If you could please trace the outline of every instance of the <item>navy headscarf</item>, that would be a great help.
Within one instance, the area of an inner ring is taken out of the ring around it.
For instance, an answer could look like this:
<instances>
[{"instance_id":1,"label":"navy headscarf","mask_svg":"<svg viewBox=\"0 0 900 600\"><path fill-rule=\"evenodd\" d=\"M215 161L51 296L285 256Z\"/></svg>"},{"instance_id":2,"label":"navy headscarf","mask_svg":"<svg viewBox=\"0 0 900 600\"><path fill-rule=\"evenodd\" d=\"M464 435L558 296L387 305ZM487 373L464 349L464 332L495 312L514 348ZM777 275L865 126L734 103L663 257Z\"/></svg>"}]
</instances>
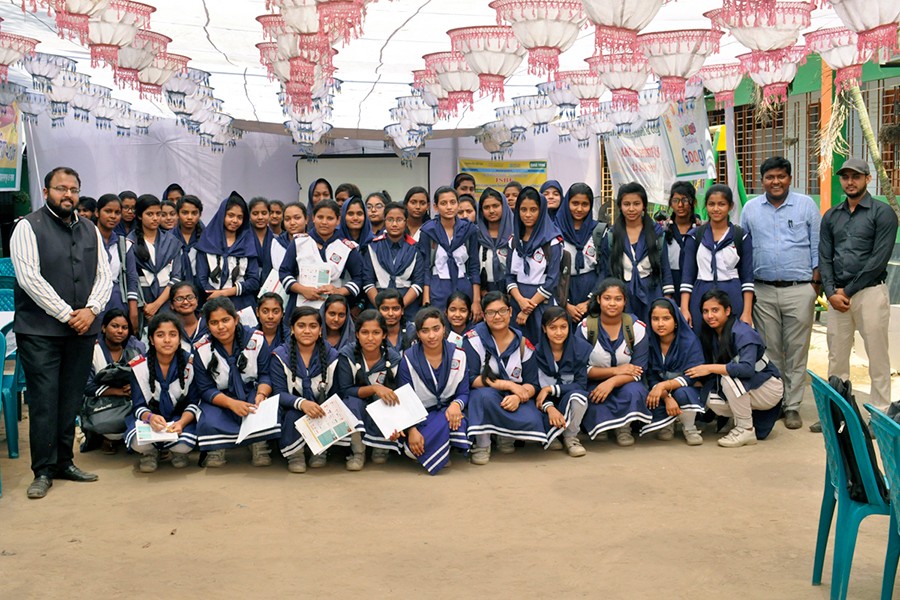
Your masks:
<instances>
[{"instance_id":1,"label":"navy headscarf","mask_svg":"<svg viewBox=\"0 0 900 600\"><path fill-rule=\"evenodd\" d=\"M196 249L210 255L245 257L257 257L256 240L249 221L249 212L244 200L237 192L232 191L228 198L222 201L216 213L208 224L196 245ZM243 221L237 231L235 241L229 248L225 235L224 219L229 201L234 198L242 200L243 204L238 203L242 208L244 215Z\"/></svg>"},{"instance_id":2,"label":"navy headscarf","mask_svg":"<svg viewBox=\"0 0 900 600\"><path fill-rule=\"evenodd\" d=\"M665 357L663 359L659 337L650 327L649 343L650 353L649 364L653 372L650 377L659 381L667 380L677 376L683 376L684 371L692 367L705 363L704 355L700 341L674 301L669 298L659 298L668 302L674 310L676 321L675 337ZM692 380L685 378L690 386Z\"/></svg>"},{"instance_id":3,"label":"navy headscarf","mask_svg":"<svg viewBox=\"0 0 900 600\"><path fill-rule=\"evenodd\" d=\"M574 220L570 210L569 203L572 193L571 187L562 200L560 208L556 217L556 223L565 241L573 245L577 251L574 260L574 269L579 270L584 269L584 256L583 249L591 239L595 227L597 223L593 216L593 197L589 198L590 202L590 209L580 228L576 230Z\"/></svg>"},{"instance_id":4,"label":"navy headscarf","mask_svg":"<svg viewBox=\"0 0 900 600\"><path fill-rule=\"evenodd\" d=\"M556 180L548 180L543 184L541 186L539 191L542 196L547 189L554 188L558 191L561 198L560 205L561 209L564 202L563 189L560 183ZM551 218L555 219L560 209L549 209Z\"/></svg>"},{"instance_id":5,"label":"navy headscarf","mask_svg":"<svg viewBox=\"0 0 900 600\"><path fill-rule=\"evenodd\" d=\"M180 192L183 198L186 195L184 189L177 183L170 183L165 189L160 199L162 201L168 200L168 195L171 191L176 190Z\"/></svg>"},{"instance_id":6,"label":"navy headscarf","mask_svg":"<svg viewBox=\"0 0 900 600\"><path fill-rule=\"evenodd\" d=\"M368 246L374 237L371 224L366 207L361 198L357 197L353 197L345 201L341 208L340 222L338 227L342 238L354 241L362 248ZM358 240L354 240L346 223L346 215L350 206L355 204L359 205L362 209L364 221L360 232Z\"/></svg>"},{"instance_id":7,"label":"navy headscarf","mask_svg":"<svg viewBox=\"0 0 900 600\"><path fill-rule=\"evenodd\" d=\"M313 199L314 190L319 183L324 183L327 187L329 191L329 197L334 200L334 193L331 185L325 178L317 178L312 182L308 188L308 212L309 218L311 218L314 206Z\"/></svg>"},{"instance_id":8,"label":"navy headscarf","mask_svg":"<svg viewBox=\"0 0 900 600\"><path fill-rule=\"evenodd\" d=\"M553 221L549 214L546 198L532 187L528 186L524 188L517 199L514 219L512 251L517 252L524 262L524 273L529 274L529 263L527 259L533 255L537 250L554 239L560 237L560 232ZM524 200L534 200L525 196L528 189L538 194L539 212L538 219L533 228L532 233L528 241L523 241L521 237L524 227L519 216L521 204Z\"/></svg>"},{"instance_id":9,"label":"navy headscarf","mask_svg":"<svg viewBox=\"0 0 900 600\"><path fill-rule=\"evenodd\" d=\"M456 217L453 232L453 239L449 240L439 217L424 223L420 229L420 243L426 239L434 242L445 250L451 257L448 261L448 270L453 288L456 288L459 275L456 261L452 258L452 253L459 248L467 244L471 236L477 235L476 225L469 220Z\"/></svg>"},{"instance_id":10,"label":"navy headscarf","mask_svg":"<svg viewBox=\"0 0 900 600\"><path fill-rule=\"evenodd\" d=\"M512 235L514 217L504 196L489 186L484 191L480 197L476 222L478 228L479 242L483 248L493 251L493 272L495 277L499 277L503 270L498 253L499 248L508 246L509 239ZM490 198L498 199L501 206L501 215L498 232L496 239L491 237L487 222L484 217L483 208L485 201Z\"/></svg>"},{"instance_id":11,"label":"navy headscarf","mask_svg":"<svg viewBox=\"0 0 900 600\"><path fill-rule=\"evenodd\" d=\"M341 329L341 337L335 349L339 350L345 346L355 344L355 327L352 316L350 312L350 303L346 299L328 303L327 299L320 308L320 314L322 322L323 339L327 337L325 318L327 308L336 303L343 303L346 310L346 315L345 322Z\"/></svg>"}]
</instances>

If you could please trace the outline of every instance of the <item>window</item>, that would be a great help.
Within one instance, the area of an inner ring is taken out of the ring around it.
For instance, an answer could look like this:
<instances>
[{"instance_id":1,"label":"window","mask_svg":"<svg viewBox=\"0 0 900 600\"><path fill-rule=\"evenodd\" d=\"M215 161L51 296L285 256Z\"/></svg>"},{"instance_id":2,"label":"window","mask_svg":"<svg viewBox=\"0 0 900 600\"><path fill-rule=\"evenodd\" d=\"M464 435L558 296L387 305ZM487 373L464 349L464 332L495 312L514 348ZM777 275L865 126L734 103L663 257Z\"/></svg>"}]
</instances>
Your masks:
<instances>
[{"instance_id":1,"label":"window","mask_svg":"<svg viewBox=\"0 0 900 600\"><path fill-rule=\"evenodd\" d=\"M768 157L784 155L783 141L785 117L784 106L781 106L777 112L769 122L763 123L757 116L758 112L753 105L735 106L735 144L737 157L743 175L744 185L749 198L763 193L759 171L762 164Z\"/></svg>"},{"instance_id":2,"label":"window","mask_svg":"<svg viewBox=\"0 0 900 600\"><path fill-rule=\"evenodd\" d=\"M807 172L806 193L810 195L820 195L820 183L818 175L818 170L819 160L817 139L820 125L821 113L821 107L820 103L810 103L807 105L806 120L807 143L806 147L807 153Z\"/></svg>"}]
</instances>

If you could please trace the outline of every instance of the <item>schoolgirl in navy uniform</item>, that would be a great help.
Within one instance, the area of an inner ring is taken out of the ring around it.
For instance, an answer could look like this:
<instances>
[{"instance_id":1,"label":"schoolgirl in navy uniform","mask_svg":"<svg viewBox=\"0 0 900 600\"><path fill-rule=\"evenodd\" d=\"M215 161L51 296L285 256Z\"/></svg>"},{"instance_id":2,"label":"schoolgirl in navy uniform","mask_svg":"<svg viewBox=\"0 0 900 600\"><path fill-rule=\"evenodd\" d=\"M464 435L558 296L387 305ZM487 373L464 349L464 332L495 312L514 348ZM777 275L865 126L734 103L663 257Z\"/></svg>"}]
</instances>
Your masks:
<instances>
[{"instance_id":1,"label":"schoolgirl in navy uniform","mask_svg":"<svg viewBox=\"0 0 900 600\"><path fill-rule=\"evenodd\" d=\"M94 346L90 373L84 391L85 396L109 396L130 397L130 387L116 389L96 382L96 375L109 365L115 363L125 365L145 351L144 345L133 335L133 327L124 312L117 307L106 311L102 318L101 331ZM102 450L103 454L114 454L116 450L115 442L122 439L125 433L124 422L123 429L116 433L103 434Z\"/></svg>"},{"instance_id":2,"label":"schoolgirl in navy uniform","mask_svg":"<svg viewBox=\"0 0 900 600\"><path fill-rule=\"evenodd\" d=\"M274 349L286 342L291 336L284 318L283 298L275 292L267 292L259 297L256 310L256 315L259 322L259 328L262 332L270 348Z\"/></svg>"},{"instance_id":3,"label":"schoolgirl in navy uniform","mask_svg":"<svg viewBox=\"0 0 900 600\"><path fill-rule=\"evenodd\" d=\"M403 445L405 453L419 462L430 474L435 475L448 464L450 447L468 451L470 444L467 434L467 425L464 413L469 397L469 385L466 353L445 339L445 325L440 310L435 307L425 307L418 312L415 321L418 343L414 344L404 353L398 373L398 387L409 384L429 413L425 421L395 434L394 439L405 438Z\"/></svg>"},{"instance_id":4,"label":"schoolgirl in navy uniform","mask_svg":"<svg viewBox=\"0 0 900 600\"><path fill-rule=\"evenodd\" d=\"M202 203L196 196L186 195L177 201L178 225L168 233L175 238L180 248L181 280L191 282L200 289L196 268L196 245L200 238L204 228L201 218L203 207Z\"/></svg>"},{"instance_id":5,"label":"schoolgirl in navy uniform","mask_svg":"<svg viewBox=\"0 0 900 600\"><path fill-rule=\"evenodd\" d=\"M694 212L696 201L696 194L694 186L690 182L678 181L671 186L669 200L669 207L671 211L671 220L666 228L664 236L665 250L669 262L675 301L677 305L681 307L681 287L683 268L685 257L685 242L690 238L694 228Z\"/></svg>"},{"instance_id":6,"label":"schoolgirl in navy uniform","mask_svg":"<svg viewBox=\"0 0 900 600\"><path fill-rule=\"evenodd\" d=\"M252 229L259 267L259 279L260 283L265 281L273 269L278 269L284 254L284 246L269 226L270 219L269 202L265 197L254 197L248 202L249 219Z\"/></svg>"},{"instance_id":7,"label":"schoolgirl in navy uniform","mask_svg":"<svg viewBox=\"0 0 900 600\"><path fill-rule=\"evenodd\" d=\"M754 283L751 236L730 223L729 213L735 205L730 187L716 183L707 190L705 203L709 218L708 224L697 229L695 235L702 236L699 242L691 235L685 243L685 259L682 284L681 311L697 332L701 331L703 320L699 299L710 289L720 289L728 293L735 314L747 324L752 324L752 309L754 294Z\"/></svg>"},{"instance_id":8,"label":"schoolgirl in navy uniform","mask_svg":"<svg viewBox=\"0 0 900 600\"><path fill-rule=\"evenodd\" d=\"M137 225L128 237L134 244L133 249L143 302L143 314L146 319L152 318L169 300L170 286L181 280L181 263L179 259L179 248L175 239L159 230L160 202L154 195L142 195L138 200L135 208ZM141 331L136 332L141 337Z\"/></svg>"},{"instance_id":9,"label":"schoolgirl in navy uniform","mask_svg":"<svg viewBox=\"0 0 900 600\"><path fill-rule=\"evenodd\" d=\"M740 320L732 311L730 295L722 290L709 290L701 300L704 323L701 338L706 363L686 370L688 376L697 379L713 375L703 387L708 407L721 416L734 417L734 429L717 441L720 446L729 448L755 444L758 439L765 439L778 419L784 387L778 369L765 355L765 345L761 337L751 326Z\"/></svg>"},{"instance_id":10,"label":"schoolgirl in navy uniform","mask_svg":"<svg viewBox=\"0 0 900 600\"><path fill-rule=\"evenodd\" d=\"M584 358L590 354L591 348L585 340L575 336L570 336L571 330L566 311L560 307L548 307L542 318L542 335L536 349L538 384L539 388L535 402L537 406L544 414L545 427L548 432L546 445L548 449L562 433L562 445L571 457L581 457L586 453L578 438L583 417L587 408L587 371Z\"/></svg>"},{"instance_id":11,"label":"schoolgirl in navy uniform","mask_svg":"<svg viewBox=\"0 0 900 600\"><path fill-rule=\"evenodd\" d=\"M189 353L193 350L193 345L201 340L208 332L208 328L204 319L198 308L200 294L198 288L192 283L185 280L172 286L170 305L173 312L179 319L182 338L182 348Z\"/></svg>"},{"instance_id":12,"label":"schoolgirl in navy uniform","mask_svg":"<svg viewBox=\"0 0 900 600\"><path fill-rule=\"evenodd\" d=\"M653 220L647 212L648 202L646 191L640 184L632 182L619 187L616 202L618 213L612 228L607 230L600 246L600 276L618 278L626 283L628 304L626 310L644 321L648 320L650 303L661 295L674 293L668 259L668 252L664 252Z\"/></svg>"},{"instance_id":13,"label":"schoolgirl in navy uniform","mask_svg":"<svg viewBox=\"0 0 900 600\"><path fill-rule=\"evenodd\" d=\"M326 200L333 200L334 196L333 189L330 183L324 178L317 178L307 188L308 201L307 208L308 214L312 215L316 206L320 203ZM335 203L339 211L340 207Z\"/></svg>"},{"instance_id":14,"label":"schoolgirl in navy uniform","mask_svg":"<svg viewBox=\"0 0 900 600\"><path fill-rule=\"evenodd\" d=\"M389 347L401 354L416 340L415 326L413 321L406 320L400 293L396 290L389 288L381 291L376 295L374 305L385 321L386 327L386 341Z\"/></svg>"},{"instance_id":15,"label":"schoolgirl in navy uniform","mask_svg":"<svg viewBox=\"0 0 900 600\"><path fill-rule=\"evenodd\" d=\"M158 468L159 450L169 450L172 454L172 467L181 468L188 466L188 454L197 444L196 421L200 412L196 390L192 385L195 373L191 355L182 349L180 343L180 321L171 313L165 311L153 316L148 327L149 348L146 354L131 360L131 392L133 411L126 419L128 427L126 435L126 444L140 455L139 471L145 473L153 472ZM148 423L154 431L167 430L178 434L178 439L172 442L139 444L136 433L136 421Z\"/></svg>"},{"instance_id":16,"label":"schoolgirl in navy uniform","mask_svg":"<svg viewBox=\"0 0 900 600\"><path fill-rule=\"evenodd\" d=\"M445 311L445 316L448 324L447 333L447 339L453 343L457 348L463 348L463 342L465 335L472 327L472 300L468 295L461 291L456 291L449 296L447 307Z\"/></svg>"},{"instance_id":17,"label":"schoolgirl in navy uniform","mask_svg":"<svg viewBox=\"0 0 900 600\"><path fill-rule=\"evenodd\" d=\"M563 188L557 180L547 180L540 188L540 194L546 198L548 210L551 220L555 220L563 200Z\"/></svg>"},{"instance_id":18,"label":"schoolgirl in navy uniform","mask_svg":"<svg viewBox=\"0 0 900 600\"><path fill-rule=\"evenodd\" d=\"M137 297L138 277L133 249L133 242L125 239L124 252L120 248L119 235L116 231L117 226L121 220L121 202L116 194L104 194L97 200L97 227L103 239L113 281L111 296L106 306L105 310L119 309L126 313L133 326L137 325Z\"/></svg>"},{"instance_id":19,"label":"schoolgirl in navy uniform","mask_svg":"<svg viewBox=\"0 0 900 600\"><path fill-rule=\"evenodd\" d=\"M485 319L466 334L464 345L467 358L471 391L468 404L469 436L475 438L471 461L478 466L490 461L490 434L497 435L498 451L507 454L515 451L515 439L546 443L547 437L541 412L532 400L538 387L537 363L533 345L517 330L510 327L512 311L509 298L501 292L489 292L482 300Z\"/></svg>"},{"instance_id":20,"label":"schoolgirl in navy uniform","mask_svg":"<svg viewBox=\"0 0 900 600\"><path fill-rule=\"evenodd\" d=\"M254 311L256 304L256 295L260 288L260 269L256 246L257 242L249 221L249 212L246 202L235 191L228 198L223 200L197 245L197 272L198 278L209 299L220 297L229 297L238 311Z\"/></svg>"},{"instance_id":21,"label":"schoolgirl in navy uniform","mask_svg":"<svg viewBox=\"0 0 900 600\"><path fill-rule=\"evenodd\" d=\"M489 187L481 194L477 216L478 236L480 248L481 278L480 276L482 294L491 291L504 291L506 283L505 275L507 258L509 251L509 242L513 232L514 216L503 196L493 188Z\"/></svg>"},{"instance_id":22,"label":"schoolgirl in navy uniform","mask_svg":"<svg viewBox=\"0 0 900 600\"><path fill-rule=\"evenodd\" d=\"M420 230L419 252L425 257L427 268L423 293L423 305L430 304L442 310L446 307L448 297L454 290L462 290L474 298L480 296L480 264L478 258L478 233L475 224L457 216L458 204L457 194L451 187L441 187L434 193L434 206L440 216L424 224Z\"/></svg>"},{"instance_id":23,"label":"schoolgirl in navy uniform","mask_svg":"<svg viewBox=\"0 0 900 600\"><path fill-rule=\"evenodd\" d=\"M355 242L361 255L365 256L368 251L368 246L374 237L372 228L365 205L360 197L351 197L341 207L341 221L339 227L339 231L342 238Z\"/></svg>"},{"instance_id":24,"label":"schoolgirl in navy uniform","mask_svg":"<svg viewBox=\"0 0 900 600\"><path fill-rule=\"evenodd\" d=\"M376 294L388 289L395 289L401 294L406 318L412 319L419 307L419 298L422 293L426 270L426 259L420 254L416 241L407 232L407 210L402 204L390 203L385 210L385 230L370 242L368 255L363 259L363 288L372 306L376 305Z\"/></svg>"},{"instance_id":25,"label":"schoolgirl in navy uniform","mask_svg":"<svg viewBox=\"0 0 900 600\"><path fill-rule=\"evenodd\" d=\"M650 387L647 403L652 415L652 421L642 429L641 435L656 431L658 440L671 440L674 435L675 420L681 420L687 445L702 445L702 437L695 424L696 415L705 411L705 403L701 398L697 382L684 373L689 369L704 363L703 351L699 340L671 298L662 298L654 301L651 306L651 326L649 334L650 351L647 372L647 380Z\"/></svg>"},{"instance_id":26,"label":"schoolgirl in navy uniform","mask_svg":"<svg viewBox=\"0 0 900 600\"><path fill-rule=\"evenodd\" d=\"M629 315L634 340L630 344L626 324L627 293L625 283L620 280L609 278L601 282L589 308L588 315L576 329L575 335L593 345L588 360L589 402L582 424L592 439L605 432L615 430L617 443L621 446L629 446L635 443L630 429L633 422L650 423L651 417L646 401L648 391L642 377L648 365L649 346L645 324L633 314ZM593 335L591 319L596 319L596 339L592 340Z\"/></svg>"},{"instance_id":27,"label":"schoolgirl in navy uniform","mask_svg":"<svg viewBox=\"0 0 900 600\"><path fill-rule=\"evenodd\" d=\"M512 308L515 326L527 337L539 338L541 317L546 306L556 305L555 296L559 279L563 248L562 239L548 212L546 198L531 187L525 187L518 196L513 231L507 263L506 289L514 301Z\"/></svg>"},{"instance_id":28,"label":"schoolgirl in navy uniform","mask_svg":"<svg viewBox=\"0 0 900 600\"><path fill-rule=\"evenodd\" d=\"M372 459L375 464L385 463L390 451L400 452L400 444L385 437L365 409L366 405L379 399L390 405L399 402L394 391L397 387L397 373L400 363L401 355L387 344L387 326L384 319L376 310L368 309L361 312L355 322L356 340L354 344L345 346L340 350L335 376L336 389L340 390L344 401L364 423L365 427L364 444L373 448ZM365 462L365 452L355 449L347 462L347 470L361 470ZM358 442L351 435L351 449Z\"/></svg>"},{"instance_id":29,"label":"schoolgirl in navy uniform","mask_svg":"<svg viewBox=\"0 0 900 600\"><path fill-rule=\"evenodd\" d=\"M598 253L593 241L592 234L597 223L593 216L593 191L586 183L574 183L569 189L556 216L556 223L561 233L565 250L571 257L571 276L569 282L567 303L565 309L571 319L577 324L586 315L589 297L599 281L598 268Z\"/></svg>"},{"instance_id":30,"label":"schoolgirl in navy uniform","mask_svg":"<svg viewBox=\"0 0 900 600\"><path fill-rule=\"evenodd\" d=\"M417 243L420 238L420 228L430 219L429 210L429 195L428 190L423 187L415 186L406 191L403 203L407 210L407 227L408 233Z\"/></svg>"},{"instance_id":31,"label":"schoolgirl in navy uniform","mask_svg":"<svg viewBox=\"0 0 900 600\"><path fill-rule=\"evenodd\" d=\"M323 328L321 313L312 307L305 306L294 308L290 319L291 339L274 350L270 367L274 393L278 393L283 414L283 426L280 442L281 453L288 461L288 470L293 473L302 473L306 471L305 442L293 423L305 415L313 419L324 416L325 411L319 406L335 392L335 375L338 353L323 337ZM310 457L309 466L313 468L324 467L327 463L327 451ZM356 432L356 440L364 431L363 424L359 421Z\"/></svg>"},{"instance_id":32,"label":"schoolgirl in navy uniform","mask_svg":"<svg viewBox=\"0 0 900 600\"><path fill-rule=\"evenodd\" d=\"M256 406L271 396L272 388L269 373L270 350L261 331L252 329L241 324L235 307L229 298L219 297L207 301L202 308L210 333L194 346L194 366L201 411L197 427L198 444L201 451L209 453L204 466L212 468L226 465L225 450L237 446L237 439L243 417L256 410ZM249 435L243 443L250 443L253 466L268 466L271 462L266 440L279 438L281 427L277 426Z\"/></svg>"},{"instance_id":33,"label":"schoolgirl in navy uniform","mask_svg":"<svg viewBox=\"0 0 900 600\"><path fill-rule=\"evenodd\" d=\"M350 311L349 303L346 297L336 294L332 294L327 297L320 310L323 321L323 337L335 350L339 350L346 345L355 343L354 326Z\"/></svg>"},{"instance_id":34,"label":"schoolgirl in navy uniform","mask_svg":"<svg viewBox=\"0 0 900 600\"><path fill-rule=\"evenodd\" d=\"M284 289L291 295L286 310L291 314L295 306L310 306L318 309L328 295L338 294L352 298L357 296L362 288L362 262L356 243L342 238L338 230L340 210L335 201L326 199L317 203L312 213L312 226L307 234L296 235L288 247L279 272ZM329 283L318 287L306 286L298 280L301 266L327 269L330 276Z\"/></svg>"}]
</instances>

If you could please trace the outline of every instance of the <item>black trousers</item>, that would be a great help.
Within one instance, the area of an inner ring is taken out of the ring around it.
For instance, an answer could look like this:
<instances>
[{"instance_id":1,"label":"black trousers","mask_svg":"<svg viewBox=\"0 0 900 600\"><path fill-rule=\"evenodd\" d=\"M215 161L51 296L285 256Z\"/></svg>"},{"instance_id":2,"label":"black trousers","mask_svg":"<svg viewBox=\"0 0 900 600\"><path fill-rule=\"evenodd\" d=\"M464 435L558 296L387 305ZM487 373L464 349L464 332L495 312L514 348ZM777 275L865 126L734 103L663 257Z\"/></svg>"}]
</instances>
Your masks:
<instances>
[{"instance_id":1,"label":"black trousers","mask_svg":"<svg viewBox=\"0 0 900 600\"><path fill-rule=\"evenodd\" d=\"M95 336L64 336L60 337L17 334L16 339L18 351L26 377L32 467L35 477L42 475L53 477L56 471L66 468L73 463L73 449L76 417L82 405L84 390L90 371L93 349L96 340Z\"/></svg>"}]
</instances>

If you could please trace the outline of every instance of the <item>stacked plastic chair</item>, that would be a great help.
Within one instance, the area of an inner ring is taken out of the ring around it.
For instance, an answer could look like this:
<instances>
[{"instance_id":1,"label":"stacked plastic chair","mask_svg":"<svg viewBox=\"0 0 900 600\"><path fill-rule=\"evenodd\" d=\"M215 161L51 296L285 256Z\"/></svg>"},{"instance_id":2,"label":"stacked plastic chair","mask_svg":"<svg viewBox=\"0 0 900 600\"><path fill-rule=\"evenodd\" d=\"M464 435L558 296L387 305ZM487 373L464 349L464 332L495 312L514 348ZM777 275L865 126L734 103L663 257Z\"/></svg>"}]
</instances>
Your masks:
<instances>
[{"instance_id":1,"label":"stacked plastic chair","mask_svg":"<svg viewBox=\"0 0 900 600\"><path fill-rule=\"evenodd\" d=\"M900 425L872 405L866 404L865 408L871 413L871 425L874 430L890 490L891 518L887 552L885 562L881 600L889 600L892 596L897 568L900 557Z\"/></svg>"}]
</instances>

